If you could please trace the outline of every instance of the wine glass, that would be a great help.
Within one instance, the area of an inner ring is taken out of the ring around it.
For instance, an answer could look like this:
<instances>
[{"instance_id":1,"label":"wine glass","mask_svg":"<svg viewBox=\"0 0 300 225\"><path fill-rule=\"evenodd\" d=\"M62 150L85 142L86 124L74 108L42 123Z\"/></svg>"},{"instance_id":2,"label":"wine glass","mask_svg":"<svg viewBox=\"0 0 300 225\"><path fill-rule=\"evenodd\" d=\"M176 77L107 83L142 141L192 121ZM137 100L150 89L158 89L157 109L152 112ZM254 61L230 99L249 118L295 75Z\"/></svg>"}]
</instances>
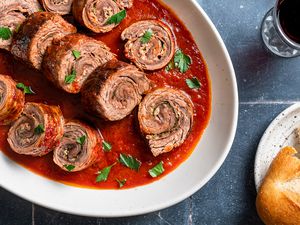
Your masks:
<instances>
[{"instance_id":1,"label":"wine glass","mask_svg":"<svg viewBox=\"0 0 300 225\"><path fill-rule=\"evenodd\" d=\"M261 28L261 33L263 41L267 48L273 53L278 56L287 58L299 56L300 54L300 36L296 37L291 35L290 31L292 32L298 29L297 34L299 34L299 22L296 22L300 15L300 1L290 0L277 0L274 7L268 11L263 20ZM284 26L288 23L288 27Z\"/></svg>"}]
</instances>

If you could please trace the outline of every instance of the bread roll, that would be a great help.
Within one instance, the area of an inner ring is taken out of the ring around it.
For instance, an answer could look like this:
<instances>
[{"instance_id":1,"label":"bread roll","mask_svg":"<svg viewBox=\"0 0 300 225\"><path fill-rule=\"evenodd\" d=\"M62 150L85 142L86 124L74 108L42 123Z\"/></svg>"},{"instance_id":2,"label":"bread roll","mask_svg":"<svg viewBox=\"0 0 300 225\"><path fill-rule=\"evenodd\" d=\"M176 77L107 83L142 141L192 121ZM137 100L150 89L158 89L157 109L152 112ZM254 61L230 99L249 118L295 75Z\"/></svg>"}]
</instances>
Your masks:
<instances>
[{"instance_id":1,"label":"bread roll","mask_svg":"<svg viewBox=\"0 0 300 225\"><path fill-rule=\"evenodd\" d=\"M279 152L279 153L272 163L260 188L258 194L256 201L256 205L258 213L261 218L266 225L300 225L300 160L297 155L297 151L292 147L286 147Z\"/></svg>"}]
</instances>

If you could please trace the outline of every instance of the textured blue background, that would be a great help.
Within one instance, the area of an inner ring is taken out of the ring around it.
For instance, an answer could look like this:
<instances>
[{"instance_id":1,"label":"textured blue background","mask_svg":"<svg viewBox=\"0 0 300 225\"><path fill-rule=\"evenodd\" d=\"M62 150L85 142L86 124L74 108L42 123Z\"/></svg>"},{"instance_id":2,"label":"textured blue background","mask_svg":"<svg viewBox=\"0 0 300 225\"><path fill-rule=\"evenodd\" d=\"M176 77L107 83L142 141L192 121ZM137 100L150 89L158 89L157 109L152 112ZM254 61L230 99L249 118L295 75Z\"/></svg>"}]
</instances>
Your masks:
<instances>
[{"instance_id":1,"label":"textured blue background","mask_svg":"<svg viewBox=\"0 0 300 225\"><path fill-rule=\"evenodd\" d=\"M262 224L256 213L255 206L255 190L253 178L253 167L255 154L258 142L264 131L277 114L290 105L299 100L300 69L299 58L291 59L285 59L277 58L267 53L262 44L259 31L261 21L264 15L272 6L275 0L197 0L208 14L219 31L230 53L236 72L239 87L240 101L239 123L236 138L230 153L222 167L208 184L191 197L177 205L161 211L137 217L112 219L94 218L88 218L64 214L43 208L21 199L0 188L0 225L17 225L22 224L31 225L55 225L59 224L70 225L84 224L113 225L136 225L140 224L147 225L220 225L251 225Z\"/></svg>"}]
</instances>

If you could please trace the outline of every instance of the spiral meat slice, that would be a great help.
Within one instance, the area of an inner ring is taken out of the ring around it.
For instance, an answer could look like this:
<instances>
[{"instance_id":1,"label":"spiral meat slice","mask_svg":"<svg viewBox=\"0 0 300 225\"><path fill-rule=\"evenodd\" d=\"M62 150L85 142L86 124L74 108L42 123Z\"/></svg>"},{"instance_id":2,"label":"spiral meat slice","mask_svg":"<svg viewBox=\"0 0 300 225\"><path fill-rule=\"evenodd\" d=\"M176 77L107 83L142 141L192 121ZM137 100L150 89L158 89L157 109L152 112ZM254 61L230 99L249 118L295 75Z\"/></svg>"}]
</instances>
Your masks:
<instances>
[{"instance_id":1,"label":"spiral meat slice","mask_svg":"<svg viewBox=\"0 0 300 225\"><path fill-rule=\"evenodd\" d=\"M119 24L107 24L108 19L112 16L118 13L122 10L119 6L116 1L112 0L74 0L73 5L73 15L76 20L84 26L96 33L105 33L110 31Z\"/></svg>"},{"instance_id":2,"label":"spiral meat slice","mask_svg":"<svg viewBox=\"0 0 300 225\"><path fill-rule=\"evenodd\" d=\"M140 21L133 24L124 30L121 35L122 40L127 40L127 43L125 45L125 53L126 57L136 64L140 68L146 70L155 70L160 69L166 66L171 60L175 52L175 39L174 35L168 26L159 21L155 20L143 20L145 21Z\"/></svg>"},{"instance_id":3,"label":"spiral meat slice","mask_svg":"<svg viewBox=\"0 0 300 225\"><path fill-rule=\"evenodd\" d=\"M0 27L3 29L9 29L9 36L0 38L0 49L3 49L10 50L12 39L13 34L17 29L25 20L27 16L31 14L40 10L41 9L40 5L37 0L1 0L0 3Z\"/></svg>"},{"instance_id":4,"label":"spiral meat slice","mask_svg":"<svg viewBox=\"0 0 300 225\"><path fill-rule=\"evenodd\" d=\"M65 15L70 13L71 12L71 8L72 6L73 0L40 0L41 3L46 11L59 14L61 15Z\"/></svg>"},{"instance_id":5,"label":"spiral meat slice","mask_svg":"<svg viewBox=\"0 0 300 225\"><path fill-rule=\"evenodd\" d=\"M133 5L133 0L117 0L115 1L121 9L126 8L131 8Z\"/></svg>"},{"instance_id":6,"label":"spiral meat slice","mask_svg":"<svg viewBox=\"0 0 300 225\"><path fill-rule=\"evenodd\" d=\"M181 91L170 88L162 88L146 95L139 107L138 116L141 132L144 134L147 141L154 156L157 156L163 153L169 152L176 147L180 146L186 139L193 125L193 104L188 95Z\"/></svg>"},{"instance_id":7,"label":"spiral meat slice","mask_svg":"<svg viewBox=\"0 0 300 225\"><path fill-rule=\"evenodd\" d=\"M9 124L18 118L23 110L25 102L25 98L23 93L21 90L17 89L15 81L13 80L8 76L4 75L0 75L0 125L5 125Z\"/></svg>"},{"instance_id":8,"label":"spiral meat slice","mask_svg":"<svg viewBox=\"0 0 300 225\"><path fill-rule=\"evenodd\" d=\"M47 47L51 45L54 39L59 39L67 35L67 34L76 33L76 28L72 25L66 22L60 15L52 13L46 12L38 12L31 15L21 26L18 32L14 37L12 45L11 52L14 56L23 60L33 67L37 69L41 69L41 65L45 51L46 51Z\"/></svg>"},{"instance_id":9,"label":"spiral meat slice","mask_svg":"<svg viewBox=\"0 0 300 225\"><path fill-rule=\"evenodd\" d=\"M50 106L42 104L34 103L26 103L25 108L21 116L13 125L10 129L8 135L8 142L12 150L19 154L22 154L36 156L42 156L46 154L55 149L58 145L59 141L62 137L63 133L64 120L60 108L56 106Z\"/></svg>"},{"instance_id":10,"label":"spiral meat slice","mask_svg":"<svg viewBox=\"0 0 300 225\"><path fill-rule=\"evenodd\" d=\"M109 48L102 42L80 34L70 34L58 41L54 41L52 46L47 49L43 63L43 70L48 79L55 83L59 87L70 93L79 93L82 85L89 75L98 67L113 59L115 56L111 53ZM73 78L71 77L73 72Z\"/></svg>"},{"instance_id":11,"label":"spiral meat slice","mask_svg":"<svg viewBox=\"0 0 300 225\"><path fill-rule=\"evenodd\" d=\"M80 171L90 166L98 160L101 156L102 151L101 146L101 139L98 132L94 129L86 124L78 121L70 121L65 124L64 129L64 133L59 146L54 150L53 160L62 169L67 171L72 172ZM71 169L67 168L71 166Z\"/></svg>"},{"instance_id":12,"label":"spiral meat slice","mask_svg":"<svg viewBox=\"0 0 300 225\"><path fill-rule=\"evenodd\" d=\"M82 101L88 111L107 120L114 121L120 120L129 115L132 111L140 102L144 93L149 90L151 86L150 81L146 76L146 74L138 70L135 66L115 60L112 60L102 67L98 68L87 80L82 89Z\"/></svg>"}]
</instances>

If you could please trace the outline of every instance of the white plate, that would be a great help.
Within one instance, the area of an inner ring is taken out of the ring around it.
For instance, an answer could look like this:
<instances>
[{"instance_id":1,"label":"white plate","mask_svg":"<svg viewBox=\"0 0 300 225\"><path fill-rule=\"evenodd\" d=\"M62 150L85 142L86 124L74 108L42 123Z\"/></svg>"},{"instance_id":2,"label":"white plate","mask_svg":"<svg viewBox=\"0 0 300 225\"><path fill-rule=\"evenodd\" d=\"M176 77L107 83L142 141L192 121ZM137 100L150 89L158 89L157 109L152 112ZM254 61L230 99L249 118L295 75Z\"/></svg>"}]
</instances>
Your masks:
<instances>
[{"instance_id":1,"label":"white plate","mask_svg":"<svg viewBox=\"0 0 300 225\"><path fill-rule=\"evenodd\" d=\"M296 149L300 149L299 142L295 130L300 127L300 103L297 103L288 108L278 115L268 127L260 141L257 151L255 161L255 182L257 191L271 163L281 149L286 146L292 146L296 148Z\"/></svg>"},{"instance_id":2,"label":"white plate","mask_svg":"<svg viewBox=\"0 0 300 225\"><path fill-rule=\"evenodd\" d=\"M180 202L200 189L213 176L223 163L231 147L236 131L238 111L238 95L235 75L229 55L221 38L213 24L200 6L193 0L164 0L181 18L192 33L199 47L208 66L212 85L212 115L209 125L196 149L190 157L176 170L160 180L151 184L128 190L98 190L82 189L61 184L36 175L12 162L0 153L0 185L4 188L23 198L43 206L68 213L90 216L112 217L137 215L165 208Z\"/></svg>"}]
</instances>

